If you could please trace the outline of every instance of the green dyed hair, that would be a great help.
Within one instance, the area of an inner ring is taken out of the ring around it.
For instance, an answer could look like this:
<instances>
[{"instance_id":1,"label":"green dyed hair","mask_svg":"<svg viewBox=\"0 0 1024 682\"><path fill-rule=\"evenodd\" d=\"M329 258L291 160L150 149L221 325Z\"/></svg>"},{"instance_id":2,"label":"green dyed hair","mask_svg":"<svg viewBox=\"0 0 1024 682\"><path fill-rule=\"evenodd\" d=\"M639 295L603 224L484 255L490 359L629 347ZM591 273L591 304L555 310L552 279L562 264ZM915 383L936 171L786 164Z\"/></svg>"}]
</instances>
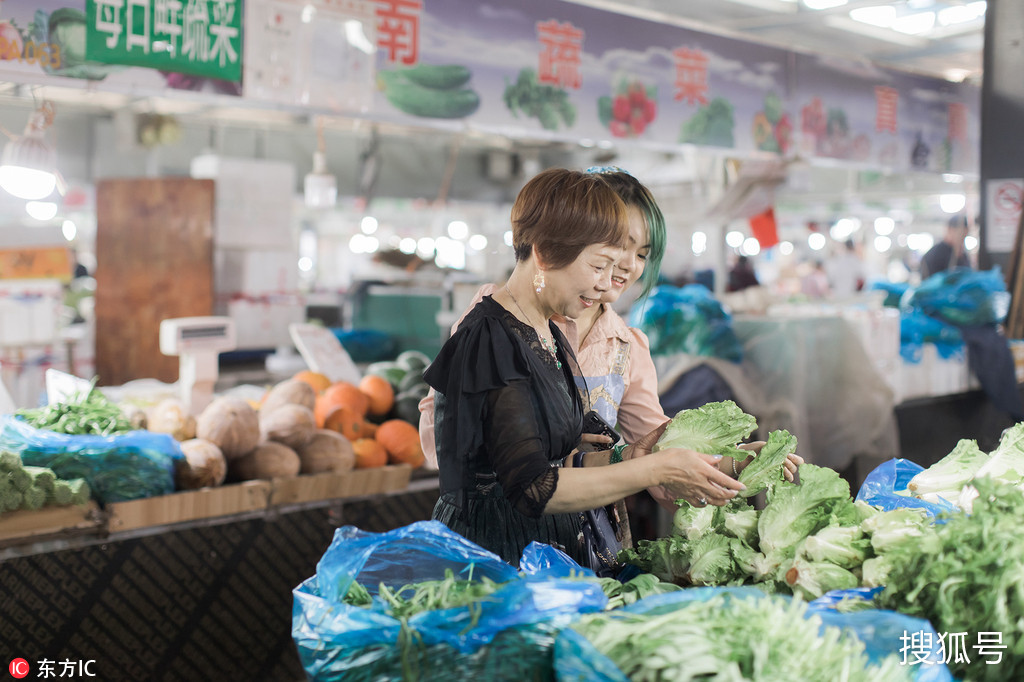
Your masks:
<instances>
[{"instance_id":1,"label":"green dyed hair","mask_svg":"<svg viewBox=\"0 0 1024 682\"><path fill-rule=\"evenodd\" d=\"M642 286L640 298L645 298L658 283L661 263L665 253L667 237L665 220L662 212L648 189L627 171L615 166L589 167L585 172L598 174L608 182L627 206L634 206L641 210L647 227L650 249L640 281Z\"/></svg>"}]
</instances>

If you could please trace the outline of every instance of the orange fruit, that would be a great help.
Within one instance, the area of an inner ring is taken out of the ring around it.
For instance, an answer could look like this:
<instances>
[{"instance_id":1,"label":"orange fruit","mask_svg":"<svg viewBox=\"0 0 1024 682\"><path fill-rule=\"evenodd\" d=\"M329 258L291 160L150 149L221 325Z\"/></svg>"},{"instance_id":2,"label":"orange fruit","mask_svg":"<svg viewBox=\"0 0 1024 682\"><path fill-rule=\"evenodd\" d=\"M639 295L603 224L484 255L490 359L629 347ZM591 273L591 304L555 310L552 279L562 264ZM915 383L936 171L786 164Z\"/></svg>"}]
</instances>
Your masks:
<instances>
[{"instance_id":1,"label":"orange fruit","mask_svg":"<svg viewBox=\"0 0 1024 682\"><path fill-rule=\"evenodd\" d=\"M387 464L388 456L384 446L372 438L361 438L353 441L352 446L356 456L355 469L366 468L381 467Z\"/></svg>"},{"instance_id":2,"label":"orange fruit","mask_svg":"<svg viewBox=\"0 0 1024 682\"><path fill-rule=\"evenodd\" d=\"M415 468L421 466L425 461L425 456L422 449L418 429L410 423L400 419L392 419L384 422L378 426L375 438L384 446L388 454L388 462L409 464Z\"/></svg>"},{"instance_id":3,"label":"orange fruit","mask_svg":"<svg viewBox=\"0 0 1024 682\"><path fill-rule=\"evenodd\" d=\"M350 440L355 440L361 438L372 438L376 429L375 425L370 424L348 407L342 406L336 406L325 416L322 428L337 431Z\"/></svg>"},{"instance_id":4,"label":"orange fruit","mask_svg":"<svg viewBox=\"0 0 1024 682\"><path fill-rule=\"evenodd\" d=\"M320 396L324 401L332 406L343 406L353 410L361 417L365 417L369 406L369 399L356 385L342 381L331 384Z\"/></svg>"},{"instance_id":5,"label":"orange fruit","mask_svg":"<svg viewBox=\"0 0 1024 682\"><path fill-rule=\"evenodd\" d=\"M302 370L294 374L292 378L306 383L311 386L318 395L328 388L332 382L328 377L321 373L315 372L311 370Z\"/></svg>"},{"instance_id":6,"label":"orange fruit","mask_svg":"<svg viewBox=\"0 0 1024 682\"><path fill-rule=\"evenodd\" d=\"M358 387L369 399L368 414L376 416L386 415L392 408L394 401L394 390L390 383L382 377L375 375L366 375L361 380Z\"/></svg>"}]
</instances>

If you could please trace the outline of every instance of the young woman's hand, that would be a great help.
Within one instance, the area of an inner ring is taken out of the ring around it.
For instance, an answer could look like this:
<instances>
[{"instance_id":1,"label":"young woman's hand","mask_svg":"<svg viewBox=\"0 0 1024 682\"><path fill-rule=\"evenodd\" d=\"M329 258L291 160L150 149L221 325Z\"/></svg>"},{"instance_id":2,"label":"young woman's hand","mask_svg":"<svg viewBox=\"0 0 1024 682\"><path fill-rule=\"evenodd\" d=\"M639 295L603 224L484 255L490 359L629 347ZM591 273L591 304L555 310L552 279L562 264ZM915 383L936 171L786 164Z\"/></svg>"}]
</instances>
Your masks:
<instances>
[{"instance_id":1,"label":"young woman's hand","mask_svg":"<svg viewBox=\"0 0 1024 682\"><path fill-rule=\"evenodd\" d=\"M578 451L587 452L602 450L608 450L611 446L612 440L609 436L601 434L593 434L583 433L580 438L580 442L577 447Z\"/></svg>"},{"instance_id":2,"label":"young woman's hand","mask_svg":"<svg viewBox=\"0 0 1024 682\"><path fill-rule=\"evenodd\" d=\"M628 459L648 455L659 458L658 483L679 499L683 499L694 506L716 505L721 506L729 502L744 486L730 476L719 470L717 466L720 457L703 454L686 448L669 448L652 454L651 450L665 430L668 421L630 446L633 450Z\"/></svg>"},{"instance_id":3,"label":"young woman's hand","mask_svg":"<svg viewBox=\"0 0 1024 682\"><path fill-rule=\"evenodd\" d=\"M804 463L804 459L795 453L788 455L784 463L784 468L783 472L787 481L792 482L795 480L795 475L800 465ZM758 454L766 443L765 441L757 441L739 445L740 449ZM742 472L745 467L753 460L752 456L742 460L737 460L735 464L737 472Z\"/></svg>"}]
</instances>

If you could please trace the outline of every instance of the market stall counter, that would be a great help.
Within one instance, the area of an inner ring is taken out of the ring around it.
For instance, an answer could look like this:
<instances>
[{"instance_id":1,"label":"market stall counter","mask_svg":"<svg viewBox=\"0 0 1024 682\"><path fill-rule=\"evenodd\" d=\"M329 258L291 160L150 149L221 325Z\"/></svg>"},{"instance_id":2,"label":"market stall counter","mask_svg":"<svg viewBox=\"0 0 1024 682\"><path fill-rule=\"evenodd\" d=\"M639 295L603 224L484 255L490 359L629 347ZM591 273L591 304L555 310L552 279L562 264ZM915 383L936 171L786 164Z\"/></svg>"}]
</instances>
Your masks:
<instances>
[{"instance_id":1,"label":"market stall counter","mask_svg":"<svg viewBox=\"0 0 1024 682\"><path fill-rule=\"evenodd\" d=\"M300 680L305 678L291 637L292 589L314 572L337 527L345 524L380 532L428 518L437 495L436 472L413 471L407 464L349 472L350 486L328 492L328 482L315 476L299 477L285 485L256 481L115 504L99 510L93 502L88 510L73 508L56 510L72 516L25 528L27 516L21 513L0 515L0 583L5 586L0 630L0 651L6 659L24 658L35 672L47 661L58 674L65 660L84 665L101 680Z\"/></svg>"}]
</instances>

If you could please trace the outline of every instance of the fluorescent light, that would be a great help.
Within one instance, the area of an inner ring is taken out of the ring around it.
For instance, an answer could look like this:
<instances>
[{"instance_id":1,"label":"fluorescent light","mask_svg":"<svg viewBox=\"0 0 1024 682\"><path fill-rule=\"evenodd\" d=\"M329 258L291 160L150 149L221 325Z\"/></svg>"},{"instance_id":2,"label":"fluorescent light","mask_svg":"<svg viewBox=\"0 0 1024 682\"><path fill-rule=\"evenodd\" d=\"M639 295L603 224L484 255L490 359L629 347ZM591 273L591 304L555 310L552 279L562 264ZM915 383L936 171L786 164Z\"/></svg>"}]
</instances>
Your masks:
<instances>
[{"instance_id":1,"label":"fluorescent light","mask_svg":"<svg viewBox=\"0 0 1024 682\"><path fill-rule=\"evenodd\" d=\"M39 221L48 221L52 219L56 216L58 208L56 202L40 201L28 201L25 206L26 212L33 218Z\"/></svg>"},{"instance_id":2,"label":"fluorescent light","mask_svg":"<svg viewBox=\"0 0 1024 682\"><path fill-rule=\"evenodd\" d=\"M812 10L823 10L841 6L847 4L847 0L803 0L804 6Z\"/></svg>"},{"instance_id":3,"label":"fluorescent light","mask_svg":"<svg viewBox=\"0 0 1024 682\"><path fill-rule=\"evenodd\" d=\"M453 221L448 224L447 230L448 234L451 238L460 240L464 239L468 236L469 230L468 225L463 221Z\"/></svg>"},{"instance_id":4,"label":"fluorescent light","mask_svg":"<svg viewBox=\"0 0 1024 682\"><path fill-rule=\"evenodd\" d=\"M939 197L940 208L944 212L950 214L954 214L963 210L966 204L966 197L962 194L944 194Z\"/></svg>"},{"instance_id":5,"label":"fluorescent light","mask_svg":"<svg viewBox=\"0 0 1024 682\"><path fill-rule=\"evenodd\" d=\"M903 16L893 21L891 28L895 31L906 34L913 35L918 35L930 31L934 28L936 20L935 12L922 12Z\"/></svg>"},{"instance_id":6,"label":"fluorescent light","mask_svg":"<svg viewBox=\"0 0 1024 682\"><path fill-rule=\"evenodd\" d=\"M377 219L371 216L364 216L361 221L360 228L363 233L369 235L374 233L378 227L378 223Z\"/></svg>"},{"instance_id":7,"label":"fluorescent light","mask_svg":"<svg viewBox=\"0 0 1024 682\"><path fill-rule=\"evenodd\" d=\"M964 179L963 175L952 173L943 173L942 176L943 181L950 183L962 183Z\"/></svg>"},{"instance_id":8,"label":"fluorescent light","mask_svg":"<svg viewBox=\"0 0 1024 682\"><path fill-rule=\"evenodd\" d=\"M367 54L373 54L375 50L374 45L369 41L364 32L362 22L354 19L345 21L344 28L347 41L354 47Z\"/></svg>"},{"instance_id":9,"label":"fluorescent light","mask_svg":"<svg viewBox=\"0 0 1024 682\"><path fill-rule=\"evenodd\" d=\"M874 227L876 234L883 236L890 235L894 230L895 226L895 222L891 217L883 216L882 217L876 218L874 222Z\"/></svg>"},{"instance_id":10,"label":"fluorescent light","mask_svg":"<svg viewBox=\"0 0 1024 682\"><path fill-rule=\"evenodd\" d=\"M896 17L896 7L889 5L882 6L860 7L849 12L850 18L856 21L870 25L885 28L889 28Z\"/></svg>"}]
</instances>

